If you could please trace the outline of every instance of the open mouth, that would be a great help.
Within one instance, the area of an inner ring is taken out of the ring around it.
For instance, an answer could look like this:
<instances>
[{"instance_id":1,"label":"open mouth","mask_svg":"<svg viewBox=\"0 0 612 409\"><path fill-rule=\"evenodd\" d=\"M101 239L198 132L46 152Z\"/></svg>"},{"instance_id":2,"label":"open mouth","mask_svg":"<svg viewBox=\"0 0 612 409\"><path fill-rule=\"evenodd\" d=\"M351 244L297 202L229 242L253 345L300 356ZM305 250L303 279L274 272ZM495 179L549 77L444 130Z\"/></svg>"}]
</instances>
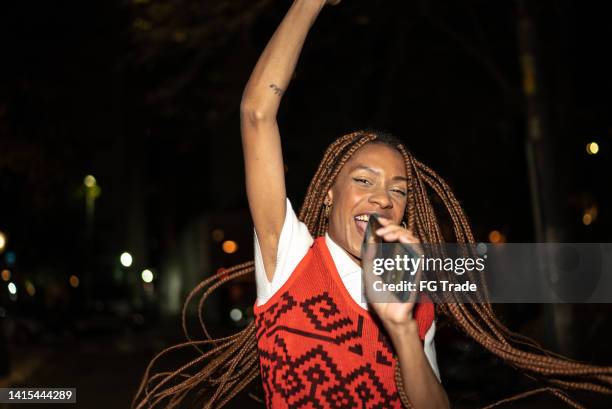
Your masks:
<instances>
[{"instance_id":1,"label":"open mouth","mask_svg":"<svg viewBox=\"0 0 612 409\"><path fill-rule=\"evenodd\" d=\"M354 217L357 229L360 233L362 235L364 235L366 230L370 215L368 214L361 214Z\"/></svg>"}]
</instances>

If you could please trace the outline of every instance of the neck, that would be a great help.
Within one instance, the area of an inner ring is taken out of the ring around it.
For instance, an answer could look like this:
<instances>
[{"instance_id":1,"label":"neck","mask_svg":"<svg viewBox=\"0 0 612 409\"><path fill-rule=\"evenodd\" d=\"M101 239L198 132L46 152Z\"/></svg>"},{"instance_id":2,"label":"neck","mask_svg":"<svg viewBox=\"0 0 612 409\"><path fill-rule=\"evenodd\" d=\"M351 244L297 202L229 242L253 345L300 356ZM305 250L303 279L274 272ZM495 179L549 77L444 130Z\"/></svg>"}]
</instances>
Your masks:
<instances>
[{"instance_id":1,"label":"neck","mask_svg":"<svg viewBox=\"0 0 612 409\"><path fill-rule=\"evenodd\" d=\"M338 243L338 241L334 239L328 230L327 234L330 240L345 253L349 256L349 258L353 261L360 267L362 266L361 258L355 256Z\"/></svg>"},{"instance_id":2,"label":"neck","mask_svg":"<svg viewBox=\"0 0 612 409\"><path fill-rule=\"evenodd\" d=\"M343 248L341 249L357 264L361 267L361 258L358 258L353 255L345 249Z\"/></svg>"}]
</instances>

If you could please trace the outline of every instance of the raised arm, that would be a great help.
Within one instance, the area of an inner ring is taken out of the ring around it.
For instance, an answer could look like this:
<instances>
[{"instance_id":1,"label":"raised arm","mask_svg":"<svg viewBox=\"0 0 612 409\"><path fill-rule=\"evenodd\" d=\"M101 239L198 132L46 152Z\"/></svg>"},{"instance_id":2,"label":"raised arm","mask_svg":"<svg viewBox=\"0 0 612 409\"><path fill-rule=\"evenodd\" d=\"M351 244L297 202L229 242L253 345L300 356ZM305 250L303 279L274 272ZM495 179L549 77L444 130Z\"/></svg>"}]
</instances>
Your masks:
<instances>
[{"instance_id":1,"label":"raised arm","mask_svg":"<svg viewBox=\"0 0 612 409\"><path fill-rule=\"evenodd\" d=\"M247 196L268 280L272 280L276 264L276 257L279 239L286 212L286 194L281 143L276 117L282 96L289 83L308 32L325 3L335 3L339 1L313 0L295 0L261 55L244 90L241 103L241 130L245 167Z\"/></svg>"}]
</instances>

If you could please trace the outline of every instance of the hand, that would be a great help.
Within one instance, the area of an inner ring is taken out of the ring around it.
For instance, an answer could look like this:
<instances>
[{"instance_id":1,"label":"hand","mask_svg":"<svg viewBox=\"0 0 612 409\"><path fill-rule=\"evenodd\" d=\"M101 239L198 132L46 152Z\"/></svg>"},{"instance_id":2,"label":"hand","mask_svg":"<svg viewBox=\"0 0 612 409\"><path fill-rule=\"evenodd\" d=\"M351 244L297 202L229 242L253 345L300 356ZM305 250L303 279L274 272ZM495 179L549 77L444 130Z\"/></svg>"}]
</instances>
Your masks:
<instances>
[{"instance_id":1,"label":"hand","mask_svg":"<svg viewBox=\"0 0 612 409\"><path fill-rule=\"evenodd\" d=\"M369 303L372 307L389 331L399 330L403 331L407 329L414 330L416 323L413 318L412 314L417 298L417 294L415 291L408 302L375 302ZM412 231L396 224L390 220L379 216L380 225L384 226L374 232L386 242L399 242L409 246L419 255L424 254L419 239L414 235ZM422 275L422 271L416 271L414 283L418 284ZM370 281L368 276L365 281ZM366 284L371 286L371 282Z\"/></svg>"},{"instance_id":2,"label":"hand","mask_svg":"<svg viewBox=\"0 0 612 409\"><path fill-rule=\"evenodd\" d=\"M385 241L390 242L398 241L409 245L420 254L423 254L419 239L414 235L412 231L396 224L384 217L380 217L378 218L383 227L376 230L376 234L384 239Z\"/></svg>"}]
</instances>

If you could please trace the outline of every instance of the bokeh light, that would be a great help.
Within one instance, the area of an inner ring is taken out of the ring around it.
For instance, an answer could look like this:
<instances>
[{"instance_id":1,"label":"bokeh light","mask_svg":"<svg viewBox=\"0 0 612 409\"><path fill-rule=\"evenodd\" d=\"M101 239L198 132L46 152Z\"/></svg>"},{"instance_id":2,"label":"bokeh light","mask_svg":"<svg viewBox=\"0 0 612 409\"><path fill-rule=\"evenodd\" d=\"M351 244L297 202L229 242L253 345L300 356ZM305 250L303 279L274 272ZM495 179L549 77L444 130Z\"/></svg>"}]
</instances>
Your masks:
<instances>
[{"instance_id":1,"label":"bokeh light","mask_svg":"<svg viewBox=\"0 0 612 409\"><path fill-rule=\"evenodd\" d=\"M221 242L224 238L224 231L221 229L214 229L211 234L212 235L212 239L216 242Z\"/></svg>"},{"instance_id":2,"label":"bokeh light","mask_svg":"<svg viewBox=\"0 0 612 409\"><path fill-rule=\"evenodd\" d=\"M1 276L3 281L9 281L11 277L11 273L10 270L6 269L5 269L3 271L2 269Z\"/></svg>"},{"instance_id":3,"label":"bokeh light","mask_svg":"<svg viewBox=\"0 0 612 409\"><path fill-rule=\"evenodd\" d=\"M71 275L69 278L69 283L73 288L77 288L79 286L80 282L79 278L75 275Z\"/></svg>"},{"instance_id":4,"label":"bokeh light","mask_svg":"<svg viewBox=\"0 0 612 409\"><path fill-rule=\"evenodd\" d=\"M7 266L11 266L15 265L16 261L16 255L14 251L7 251L5 257L5 259Z\"/></svg>"},{"instance_id":5,"label":"bokeh light","mask_svg":"<svg viewBox=\"0 0 612 409\"><path fill-rule=\"evenodd\" d=\"M488 237L490 242L496 244L503 243L507 242L505 237L501 232L497 230L494 230L490 232Z\"/></svg>"},{"instance_id":6,"label":"bokeh light","mask_svg":"<svg viewBox=\"0 0 612 409\"><path fill-rule=\"evenodd\" d=\"M86 175L83 181L84 185L88 188L93 188L96 184L96 180L94 176L92 175Z\"/></svg>"},{"instance_id":7,"label":"bokeh light","mask_svg":"<svg viewBox=\"0 0 612 409\"><path fill-rule=\"evenodd\" d=\"M598 207L594 205L587 207L584 212L582 217L582 221L585 226L589 226L590 225L596 220L598 213Z\"/></svg>"},{"instance_id":8,"label":"bokeh light","mask_svg":"<svg viewBox=\"0 0 612 409\"><path fill-rule=\"evenodd\" d=\"M132 255L128 252L123 252L120 256L120 260L121 264L125 267L129 267L132 265L133 261Z\"/></svg>"},{"instance_id":9,"label":"bokeh light","mask_svg":"<svg viewBox=\"0 0 612 409\"><path fill-rule=\"evenodd\" d=\"M230 311L230 317L233 321L237 321L236 322L241 320L243 316L243 314L241 310L237 308L235 308Z\"/></svg>"},{"instance_id":10,"label":"bokeh light","mask_svg":"<svg viewBox=\"0 0 612 409\"><path fill-rule=\"evenodd\" d=\"M6 247L7 239L5 233L4 233L0 231L0 253L2 253Z\"/></svg>"},{"instance_id":11,"label":"bokeh light","mask_svg":"<svg viewBox=\"0 0 612 409\"><path fill-rule=\"evenodd\" d=\"M236 242L232 240L228 240L224 242L223 241L222 248L225 253L231 254L236 252L238 248L238 246Z\"/></svg>"},{"instance_id":12,"label":"bokeh light","mask_svg":"<svg viewBox=\"0 0 612 409\"><path fill-rule=\"evenodd\" d=\"M599 146L597 142L591 142L587 144L586 149L587 153L590 155L596 155L599 151Z\"/></svg>"},{"instance_id":13,"label":"bokeh light","mask_svg":"<svg viewBox=\"0 0 612 409\"><path fill-rule=\"evenodd\" d=\"M148 269L146 269L142 271L141 276L142 280L146 283L151 283L153 280L154 276L152 271Z\"/></svg>"},{"instance_id":14,"label":"bokeh light","mask_svg":"<svg viewBox=\"0 0 612 409\"><path fill-rule=\"evenodd\" d=\"M12 282L11 281L8 285L8 290L10 294L15 295L17 293L17 289L16 285Z\"/></svg>"},{"instance_id":15,"label":"bokeh light","mask_svg":"<svg viewBox=\"0 0 612 409\"><path fill-rule=\"evenodd\" d=\"M35 295L36 291L35 287L32 282L28 281L26 281L25 284L25 288L28 295L33 296Z\"/></svg>"}]
</instances>

